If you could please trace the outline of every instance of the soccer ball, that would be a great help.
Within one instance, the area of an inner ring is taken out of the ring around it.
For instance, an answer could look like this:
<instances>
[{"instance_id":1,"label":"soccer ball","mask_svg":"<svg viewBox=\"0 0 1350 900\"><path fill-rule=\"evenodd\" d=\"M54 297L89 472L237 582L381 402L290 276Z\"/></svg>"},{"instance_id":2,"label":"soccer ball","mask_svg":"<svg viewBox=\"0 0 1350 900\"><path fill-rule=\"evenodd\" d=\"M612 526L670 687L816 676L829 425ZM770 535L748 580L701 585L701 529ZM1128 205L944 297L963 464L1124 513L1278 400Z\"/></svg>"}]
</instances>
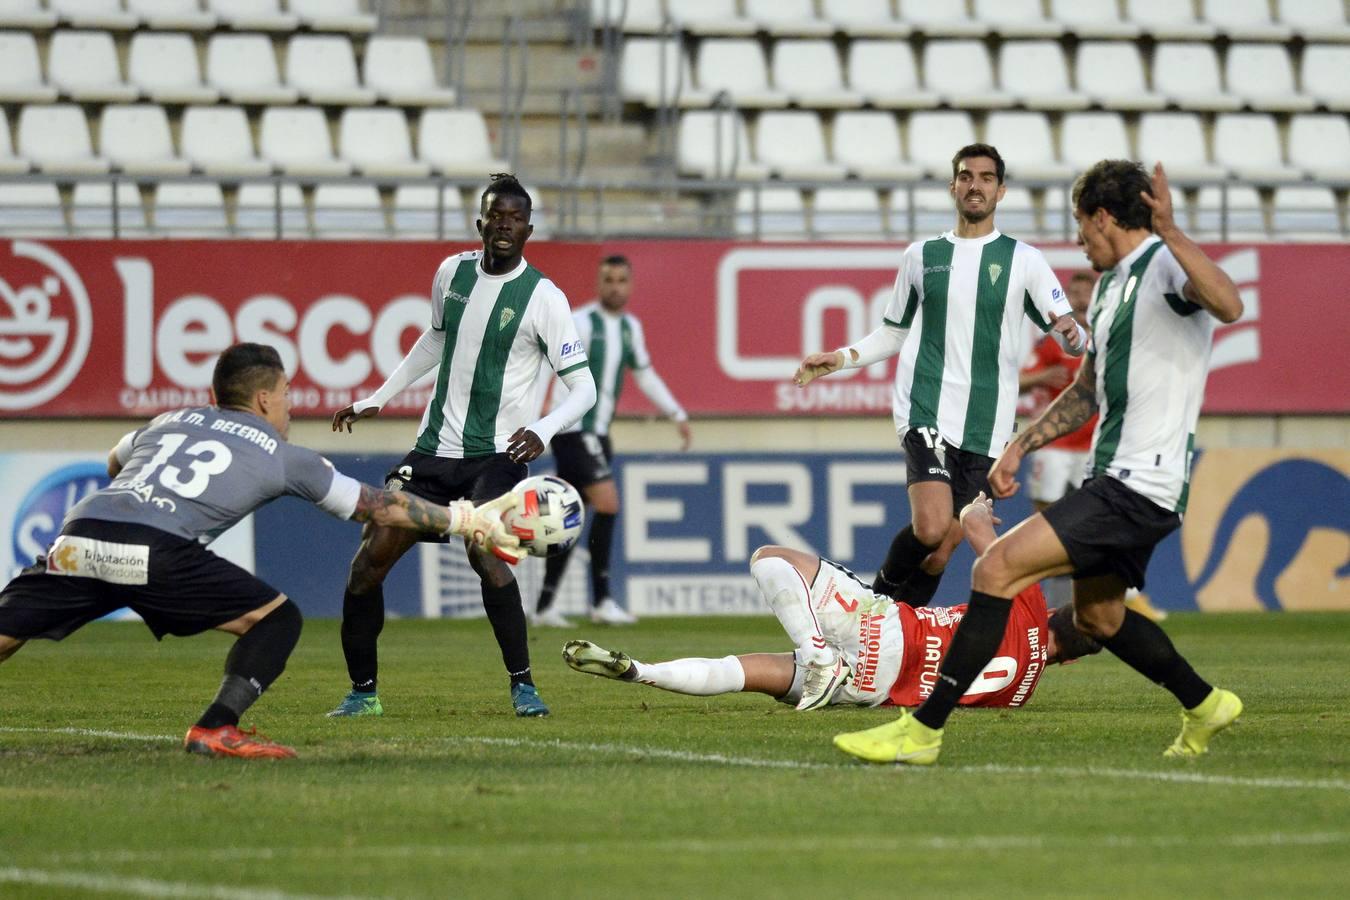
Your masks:
<instances>
[{"instance_id":1,"label":"soccer ball","mask_svg":"<svg viewBox=\"0 0 1350 900\"><path fill-rule=\"evenodd\" d=\"M525 478L512 489L523 497L522 508L508 511L503 517L505 527L519 538L522 546L531 556L550 557L560 555L572 547L578 539L584 523L584 507L578 491L569 483L555 476L542 475Z\"/></svg>"}]
</instances>

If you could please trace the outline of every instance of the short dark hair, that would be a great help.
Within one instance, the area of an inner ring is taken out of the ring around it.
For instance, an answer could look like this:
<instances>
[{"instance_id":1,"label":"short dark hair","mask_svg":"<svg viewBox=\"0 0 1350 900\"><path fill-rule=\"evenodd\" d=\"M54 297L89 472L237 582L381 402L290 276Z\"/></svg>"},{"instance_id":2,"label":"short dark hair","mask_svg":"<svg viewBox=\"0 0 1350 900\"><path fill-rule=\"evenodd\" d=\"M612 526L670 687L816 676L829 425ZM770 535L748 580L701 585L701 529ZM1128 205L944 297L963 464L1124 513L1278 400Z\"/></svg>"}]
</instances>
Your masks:
<instances>
[{"instance_id":1,"label":"short dark hair","mask_svg":"<svg viewBox=\"0 0 1350 900\"><path fill-rule=\"evenodd\" d=\"M213 370L212 385L218 407L226 408L246 408L251 405L254 394L258 391L272 388L280 375L284 374L284 367L278 351L270 345L246 342L233 345L225 350L218 359Z\"/></svg>"},{"instance_id":2,"label":"short dark hair","mask_svg":"<svg viewBox=\"0 0 1350 900\"><path fill-rule=\"evenodd\" d=\"M622 266L631 269L633 265L627 256L620 254L612 254L602 258L600 266Z\"/></svg>"},{"instance_id":3,"label":"short dark hair","mask_svg":"<svg viewBox=\"0 0 1350 900\"><path fill-rule=\"evenodd\" d=\"M995 147L985 143L975 143L965 146L956 152L952 160L952 174L953 180L957 177L961 161L969 158L980 157L987 157L995 161L997 179L999 184L1004 183L1006 168L1005 162Z\"/></svg>"},{"instance_id":4,"label":"short dark hair","mask_svg":"<svg viewBox=\"0 0 1350 900\"><path fill-rule=\"evenodd\" d=\"M1058 663L1065 663L1089 655L1099 653L1103 648L1101 644L1077 630L1074 624L1072 605L1065 605L1052 611L1048 620L1049 630L1056 636Z\"/></svg>"},{"instance_id":5,"label":"short dark hair","mask_svg":"<svg viewBox=\"0 0 1350 900\"><path fill-rule=\"evenodd\" d=\"M1151 194L1151 180L1143 165L1133 160L1100 160L1076 179L1072 189L1072 200L1075 208L1085 215L1092 215L1097 209L1104 209L1115 218L1120 227L1127 230L1142 228L1152 231L1152 212L1140 196L1142 192Z\"/></svg>"},{"instance_id":6,"label":"short dark hair","mask_svg":"<svg viewBox=\"0 0 1350 900\"><path fill-rule=\"evenodd\" d=\"M480 197L480 211L486 210L487 197L491 194L498 196L514 196L523 200L528 213L532 213L532 198L513 173L493 173L489 176L491 181Z\"/></svg>"}]
</instances>

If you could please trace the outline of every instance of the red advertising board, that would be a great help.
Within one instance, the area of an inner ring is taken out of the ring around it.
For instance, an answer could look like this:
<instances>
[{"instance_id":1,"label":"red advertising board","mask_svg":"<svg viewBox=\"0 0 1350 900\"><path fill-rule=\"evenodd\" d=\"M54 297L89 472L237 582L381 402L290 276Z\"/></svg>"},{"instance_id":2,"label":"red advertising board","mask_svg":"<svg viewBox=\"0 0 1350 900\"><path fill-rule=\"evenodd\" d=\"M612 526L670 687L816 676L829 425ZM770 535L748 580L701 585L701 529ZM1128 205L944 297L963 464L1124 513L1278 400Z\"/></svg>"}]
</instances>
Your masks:
<instances>
[{"instance_id":1,"label":"red advertising board","mask_svg":"<svg viewBox=\"0 0 1350 900\"><path fill-rule=\"evenodd\" d=\"M427 324L429 282L440 260L463 245L403 243L175 241L15 241L0 242L0 416L142 416L187 404L206 402L212 361L218 350L240 339L276 344L294 377L295 415L321 417L376 388ZM596 263L607 253L623 253L633 260L636 286L631 310L642 319L654 361L674 393L692 413L770 415L889 413L892 364L822 380L800 391L788 381L802 353L837 346L864 334L880 319L903 247L899 245L750 244L710 241L615 242L603 243L535 243L526 255L579 305L592 297ZM1350 412L1350 369L1344 357L1350 314L1343 285L1350 284L1350 246L1341 245L1211 245L1206 248L1237 282L1247 307L1242 321L1218 329L1205 409L1212 413ZM1062 279L1084 266L1081 252L1071 246L1043 247ZM411 389L387 413L418 415L427 394ZM622 412L651 411L640 391L624 391Z\"/></svg>"}]
</instances>

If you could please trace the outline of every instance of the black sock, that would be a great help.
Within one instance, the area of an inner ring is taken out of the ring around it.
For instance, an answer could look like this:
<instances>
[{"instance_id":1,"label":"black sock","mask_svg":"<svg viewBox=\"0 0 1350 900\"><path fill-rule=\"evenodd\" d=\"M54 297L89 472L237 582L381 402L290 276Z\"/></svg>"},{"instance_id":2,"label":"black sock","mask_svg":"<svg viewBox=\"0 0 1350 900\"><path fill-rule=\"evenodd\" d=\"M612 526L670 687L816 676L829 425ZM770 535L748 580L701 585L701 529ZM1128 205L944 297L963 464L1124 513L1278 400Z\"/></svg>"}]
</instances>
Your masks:
<instances>
[{"instance_id":1,"label":"black sock","mask_svg":"<svg viewBox=\"0 0 1350 900\"><path fill-rule=\"evenodd\" d=\"M365 594L355 594L349 589L344 592L341 631L342 648L354 691L375 692L377 688L377 673L378 669L377 642L385 622L385 611L382 585L378 585Z\"/></svg>"},{"instance_id":2,"label":"black sock","mask_svg":"<svg viewBox=\"0 0 1350 900\"><path fill-rule=\"evenodd\" d=\"M541 590L536 607L536 611L541 613L551 607L557 588L561 581L575 546L575 544L563 553L556 556L548 557L545 561L545 573Z\"/></svg>"},{"instance_id":3,"label":"black sock","mask_svg":"<svg viewBox=\"0 0 1350 900\"><path fill-rule=\"evenodd\" d=\"M503 662L508 672L512 685L519 683L533 684L530 668L526 623L518 583L513 579L504 586L492 587L484 580L481 585L484 607L501 651Z\"/></svg>"},{"instance_id":4,"label":"black sock","mask_svg":"<svg viewBox=\"0 0 1350 900\"><path fill-rule=\"evenodd\" d=\"M884 561L878 569L873 585L873 590L877 593L900 599L899 593L906 580L917 570L922 562L937 547L925 545L915 536L912 525L908 525L893 538Z\"/></svg>"},{"instance_id":5,"label":"black sock","mask_svg":"<svg viewBox=\"0 0 1350 900\"><path fill-rule=\"evenodd\" d=\"M1100 642L1117 657L1143 675L1173 693L1185 709L1192 709L1207 698L1213 687L1197 675L1189 664L1177 651L1165 632L1155 623L1128 608L1121 626L1115 635Z\"/></svg>"},{"instance_id":6,"label":"black sock","mask_svg":"<svg viewBox=\"0 0 1350 900\"><path fill-rule=\"evenodd\" d=\"M939 669L938 677L932 693L914 713L916 719L930 728L940 729L965 692L993 657L1002 639L1010 614L1012 604L1010 600L972 590L966 613L959 625Z\"/></svg>"},{"instance_id":7,"label":"black sock","mask_svg":"<svg viewBox=\"0 0 1350 900\"><path fill-rule=\"evenodd\" d=\"M616 516L611 514L598 513L593 516L588 543L588 548L590 555L590 572L592 587L592 601L595 605L610 595L609 566Z\"/></svg>"},{"instance_id":8,"label":"black sock","mask_svg":"<svg viewBox=\"0 0 1350 900\"><path fill-rule=\"evenodd\" d=\"M921 568L915 571L900 588L898 599L902 602L913 607L924 607L931 601L943 576L943 571L932 575Z\"/></svg>"},{"instance_id":9,"label":"black sock","mask_svg":"<svg viewBox=\"0 0 1350 900\"><path fill-rule=\"evenodd\" d=\"M286 663L300 636L303 618L297 606L288 599L253 626L235 642L226 659L224 679L214 700L196 724L209 729L238 724L239 718L284 671Z\"/></svg>"}]
</instances>

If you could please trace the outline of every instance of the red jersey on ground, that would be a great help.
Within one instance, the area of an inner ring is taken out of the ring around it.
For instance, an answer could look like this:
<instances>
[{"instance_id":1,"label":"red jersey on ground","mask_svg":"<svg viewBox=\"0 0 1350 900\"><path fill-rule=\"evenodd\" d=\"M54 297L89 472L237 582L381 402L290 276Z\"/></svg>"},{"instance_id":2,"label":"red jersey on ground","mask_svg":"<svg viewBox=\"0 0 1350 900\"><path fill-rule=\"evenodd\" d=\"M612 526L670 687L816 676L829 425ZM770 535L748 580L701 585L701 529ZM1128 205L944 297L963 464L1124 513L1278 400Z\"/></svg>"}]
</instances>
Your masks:
<instances>
[{"instance_id":1,"label":"red jersey on ground","mask_svg":"<svg viewBox=\"0 0 1350 900\"><path fill-rule=\"evenodd\" d=\"M1034 584L1015 597L1004 637L992 659L959 702L964 706L1021 707L1030 698L1046 666L1048 631L1048 609L1040 586ZM904 636L903 656L900 672L883 705L917 707L932 691L941 661L966 610L966 604L947 608L913 608L901 603L897 605Z\"/></svg>"},{"instance_id":2,"label":"red jersey on ground","mask_svg":"<svg viewBox=\"0 0 1350 900\"><path fill-rule=\"evenodd\" d=\"M1069 371L1071 378L1076 377L1084 356L1072 356L1065 352L1053 336L1047 336L1038 343L1024 370L1031 372L1042 371L1054 365L1061 365ZM1089 451L1097 419L1095 415L1077 430L1058 439L1047 446L1062 450ZM1040 415L1044 410L1065 388L1055 389L1038 386L1030 390L1030 407L1026 413L1033 418Z\"/></svg>"}]
</instances>

